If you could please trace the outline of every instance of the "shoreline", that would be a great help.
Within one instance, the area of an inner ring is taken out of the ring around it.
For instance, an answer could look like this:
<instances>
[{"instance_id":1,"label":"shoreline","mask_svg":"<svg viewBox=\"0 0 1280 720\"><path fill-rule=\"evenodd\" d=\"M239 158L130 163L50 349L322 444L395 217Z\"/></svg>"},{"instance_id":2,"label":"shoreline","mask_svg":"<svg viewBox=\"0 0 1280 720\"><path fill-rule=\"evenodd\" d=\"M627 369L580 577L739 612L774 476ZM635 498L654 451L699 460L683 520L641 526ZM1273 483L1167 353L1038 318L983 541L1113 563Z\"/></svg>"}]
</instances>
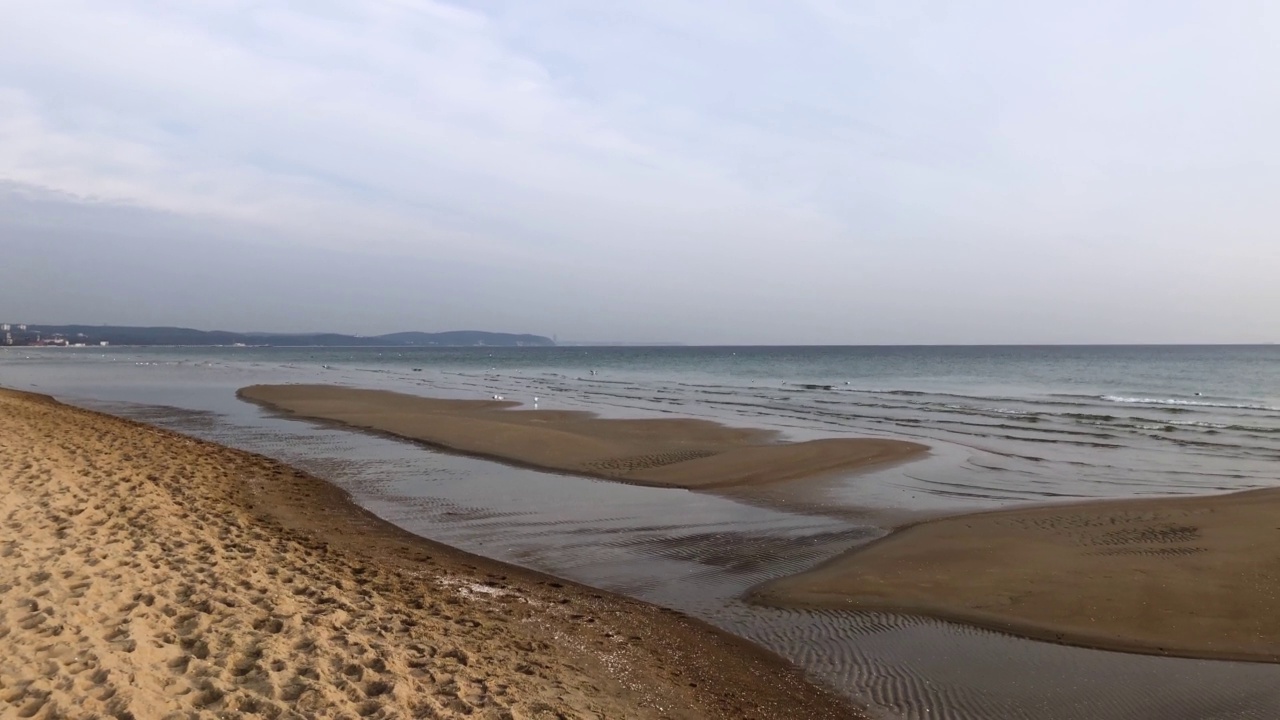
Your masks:
<instances>
[{"instance_id":1,"label":"shoreline","mask_svg":"<svg viewBox=\"0 0 1280 720\"><path fill-rule=\"evenodd\" d=\"M20 582L0 594L3 702L22 714L190 711L289 713L291 707L322 713L429 711L444 717L523 718L570 716L725 718L774 717L856 718L859 712L832 691L808 683L799 670L770 652L679 613L470 554L411 534L356 506L344 491L278 462L121 418L68 406L42 395L0 389L1 482L8 486L0 510L15 535L0 546L0 568Z\"/></svg>"},{"instance_id":2,"label":"shoreline","mask_svg":"<svg viewBox=\"0 0 1280 720\"><path fill-rule=\"evenodd\" d=\"M920 615L1054 643L1111 651L1210 660L1280 663L1280 501L1280 488L1261 488L1207 496L1095 500L994 510L928 519L896 528L888 535L800 573L761 584L747 593L750 602L776 607L878 611Z\"/></svg>"},{"instance_id":3,"label":"shoreline","mask_svg":"<svg viewBox=\"0 0 1280 720\"><path fill-rule=\"evenodd\" d=\"M394 392L327 385L253 385L237 390L237 397L286 416L331 423L417 442L441 450L538 470L565 473L631 484L697 490L726 490L777 484L841 472L855 472L910 460L927 453L928 447L914 442L874 438L834 438L797 442L780 442L778 431L726 426L709 420L664 418L628 420L602 418L589 412L518 409L520 403L496 400L445 400Z\"/></svg>"}]
</instances>

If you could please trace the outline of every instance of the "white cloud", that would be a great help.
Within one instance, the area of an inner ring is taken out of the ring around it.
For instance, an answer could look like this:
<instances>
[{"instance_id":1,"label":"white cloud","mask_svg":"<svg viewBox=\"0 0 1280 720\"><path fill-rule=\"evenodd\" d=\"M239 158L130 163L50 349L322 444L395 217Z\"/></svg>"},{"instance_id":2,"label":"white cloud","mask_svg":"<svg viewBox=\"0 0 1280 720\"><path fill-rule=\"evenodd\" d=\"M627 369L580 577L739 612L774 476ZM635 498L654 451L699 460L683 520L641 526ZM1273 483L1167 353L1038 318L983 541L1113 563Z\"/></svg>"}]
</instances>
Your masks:
<instances>
[{"instance_id":1,"label":"white cloud","mask_svg":"<svg viewBox=\"0 0 1280 720\"><path fill-rule=\"evenodd\" d=\"M351 14L324 17L274 9L235 8L238 14L108 9L101 4L27 6L3 38L11 71L26 62L4 95L6 153L0 157L0 177L77 194L181 212L207 213L288 226L308 234L344 226L353 234L391 235L387 241L418 242L447 231L473 233L497 244L521 223L580 242L557 216L621 213L661 231L663 214L756 213L759 201L717 168L634 141L588 103L561 94L541 66L504 48L484 18L432 2L357 5ZM74 89L71 93L33 97L40 82Z\"/></svg>"},{"instance_id":2,"label":"white cloud","mask_svg":"<svg viewBox=\"0 0 1280 720\"><path fill-rule=\"evenodd\" d=\"M1018 339L1038 330L1013 316L997 329L947 313L1002 315L999 300L956 272L1006 275L1041 293L1032 306L1064 302L1096 265L1121 266L1162 251L1161 272L1176 276L1212 267L1216 283L1233 273L1251 289L1250 302L1279 297L1253 272L1259 262L1279 261L1270 193L1280 175L1280 99L1270 92L1280 68L1266 6L1132 3L1051 6L986 1L959 11L925 3L765 2L600 4L573 0L465 5L424 0L313 3L48 0L7 6L0 28L0 181L238 227L295 246L456 260L492 273L532 268L597 299L647 336L689 336L706 327L729 328L723 340L865 341L848 309L876 305L885 317L863 329L911 322L948 341ZM1094 292L1121 303L1134 290L1115 276ZM1084 307L1071 318L1081 334L1108 316ZM655 333L653 315L679 315L680 330ZM895 303L905 279L929 298ZM1238 316L1236 301L1221 300L1210 317ZM740 314L778 315L761 330Z\"/></svg>"}]
</instances>

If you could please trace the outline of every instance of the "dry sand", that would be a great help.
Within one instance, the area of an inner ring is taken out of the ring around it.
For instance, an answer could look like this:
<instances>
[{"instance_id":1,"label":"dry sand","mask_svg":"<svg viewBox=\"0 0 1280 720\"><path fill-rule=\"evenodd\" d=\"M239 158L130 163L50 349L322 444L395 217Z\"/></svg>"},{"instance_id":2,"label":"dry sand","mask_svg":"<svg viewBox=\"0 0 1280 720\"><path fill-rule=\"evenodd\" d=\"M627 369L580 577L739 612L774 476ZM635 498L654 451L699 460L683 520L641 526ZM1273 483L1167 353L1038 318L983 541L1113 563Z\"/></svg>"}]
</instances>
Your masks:
<instances>
[{"instance_id":1,"label":"dry sand","mask_svg":"<svg viewBox=\"0 0 1280 720\"><path fill-rule=\"evenodd\" d=\"M754 600L776 605L902 611L961 621L1053 641L1126 651L1194 657L1280 662L1280 490L1267 489L1212 497L1107 501L1009 510L934 520L911 526L808 572L766 584L754 593Z\"/></svg>"},{"instance_id":2,"label":"dry sand","mask_svg":"<svg viewBox=\"0 0 1280 720\"><path fill-rule=\"evenodd\" d=\"M77 718L371 717L376 718L836 718L856 715L842 700L803 681L798 671L766 652L672 612L472 556L410 535L358 509L334 487L276 462L121 419L64 406L42 396L0 390L0 717Z\"/></svg>"},{"instance_id":3,"label":"dry sand","mask_svg":"<svg viewBox=\"0 0 1280 720\"><path fill-rule=\"evenodd\" d=\"M924 445L891 439L842 438L793 443L779 443L776 431L736 428L698 419L603 419L586 412L533 410L513 410L519 403L499 401L441 400L391 392L320 385L260 385L241 389L240 397L296 416L337 422L357 428L387 433L449 450L524 465L634 483L698 489L734 488L786 481L841 471L850 471L912 458L928 450Z\"/></svg>"}]
</instances>

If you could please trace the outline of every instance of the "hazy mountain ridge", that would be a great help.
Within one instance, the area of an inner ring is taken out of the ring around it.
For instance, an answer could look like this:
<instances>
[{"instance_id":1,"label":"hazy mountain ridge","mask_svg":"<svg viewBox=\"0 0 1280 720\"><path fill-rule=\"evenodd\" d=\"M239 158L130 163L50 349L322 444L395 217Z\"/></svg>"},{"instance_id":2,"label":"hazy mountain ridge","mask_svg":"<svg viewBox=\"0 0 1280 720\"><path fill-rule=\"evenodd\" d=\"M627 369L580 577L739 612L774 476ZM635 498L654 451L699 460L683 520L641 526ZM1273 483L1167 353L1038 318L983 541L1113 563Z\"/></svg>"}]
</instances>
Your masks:
<instances>
[{"instance_id":1,"label":"hazy mountain ridge","mask_svg":"<svg viewBox=\"0 0 1280 720\"><path fill-rule=\"evenodd\" d=\"M126 345L237 345L304 347L366 347L377 346L400 347L533 346L555 346L553 339L537 335L488 332L484 331L402 332L373 336L350 335L335 333L247 333L224 331L207 331L177 327L95 326L83 325L41 325L27 324L25 333L14 332L16 344L32 344L36 335L43 340L60 337L71 343Z\"/></svg>"}]
</instances>

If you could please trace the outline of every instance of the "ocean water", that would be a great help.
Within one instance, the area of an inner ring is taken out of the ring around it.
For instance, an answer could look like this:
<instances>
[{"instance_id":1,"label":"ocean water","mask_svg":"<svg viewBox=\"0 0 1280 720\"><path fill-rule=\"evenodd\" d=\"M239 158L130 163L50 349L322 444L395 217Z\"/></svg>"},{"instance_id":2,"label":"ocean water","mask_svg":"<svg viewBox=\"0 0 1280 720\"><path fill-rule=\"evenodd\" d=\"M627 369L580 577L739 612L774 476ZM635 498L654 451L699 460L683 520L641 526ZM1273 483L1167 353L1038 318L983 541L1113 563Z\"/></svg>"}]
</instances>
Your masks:
<instances>
[{"instance_id":1,"label":"ocean water","mask_svg":"<svg viewBox=\"0 0 1280 720\"><path fill-rule=\"evenodd\" d=\"M0 385L33 390L279 458L332 480L381 516L427 537L688 612L773 649L887 718L1280 718L1280 668L1270 665L1159 658L1057 646L926 619L887 614L780 611L749 606L738 599L751 585L797 571L884 534L896 522L918 516L1079 498L1195 494L1280 485L1280 346L1244 347L565 348L381 350L375 349L164 348L0 349ZM435 452L411 444L275 416L234 398L238 386L275 382L325 382L462 398L504 397L544 408L589 410L608 416L694 416L776 429L792 439L836 435L876 435L916 439L932 447L926 459L878 471L802 484L774 497L728 497L632 486L537 472Z\"/></svg>"},{"instance_id":2,"label":"ocean water","mask_svg":"<svg viewBox=\"0 0 1280 720\"><path fill-rule=\"evenodd\" d=\"M871 434L920 439L948 455L949 462L927 464L881 488L862 487L833 500L842 504L896 505L926 511L1072 498L1213 492L1276 485L1280 445L1280 344L1267 346L596 348L482 348L413 350L225 348L159 349L7 349L0 354L0 373L32 370L37 384L42 370L74 368L83 386L126 400L119 385L141 386L153 375L190 383L282 381L332 382L459 397L503 397L546 407L586 409L608 415L692 415L776 428L795 438L842 434Z\"/></svg>"}]
</instances>

